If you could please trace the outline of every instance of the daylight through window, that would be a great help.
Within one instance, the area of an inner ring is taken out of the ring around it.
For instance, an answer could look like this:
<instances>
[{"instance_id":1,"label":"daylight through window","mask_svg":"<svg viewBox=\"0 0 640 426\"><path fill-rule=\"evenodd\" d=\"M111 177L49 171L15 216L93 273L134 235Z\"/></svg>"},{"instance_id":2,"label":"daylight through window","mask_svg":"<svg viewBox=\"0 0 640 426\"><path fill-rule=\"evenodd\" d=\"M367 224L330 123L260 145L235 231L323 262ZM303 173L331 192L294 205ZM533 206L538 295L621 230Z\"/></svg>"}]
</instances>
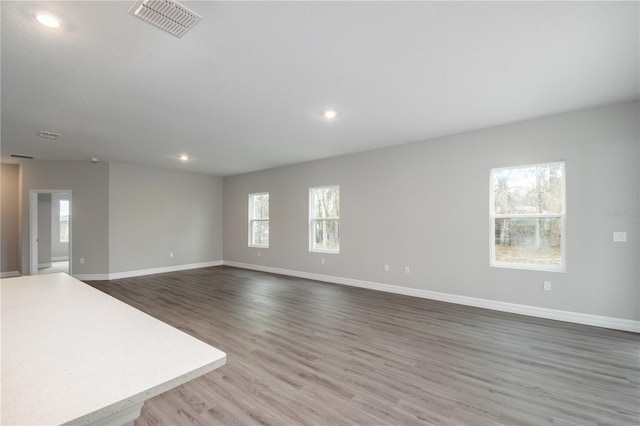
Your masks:
<instances>
[{"instance_id":1,"label":"daylight through window","mask_svg":"<svg viewBox=\"0 0 640 426\"><path fill-rule=\"evenodd\" d=\"M69 242L69 200L64 200L60 199L59 202L59 242L64 243Z\"/></svg>"},{"instance_id":2,"label":"daylight through window","mask_svg":"<svg viewBox=\"0 0 640 426\"><path fill-rule=\"evenodd\" d=\"M269 193L258 193L254 194L249 194L249 247L269 247Z\"/></svg>"},{"instance_id":3,"label":"daylight through window","mask_svg":"<svg viewBox=\"0 0 640 426\"><path fill-rule=\"evenodd\" d=\"M491 266L554 271L564 271L566 266L565 245L565 162L554 162L542 164L494 169L491 172L490 183L491 187L490 214Z\"/></svg>"},{"instance_id":4,"label":"daylight through window","mask_svg":"<svg viewBox=\"0 0 640 426\"><path fill-rule=\"evenodd\" d=\"M339 233L340 217L340 190L339 186L310 187L310 205L309 209L310 221L310 237L309 250L312 251L334 253L339 253L340 247Z\"/></svg>"}]
</instances>

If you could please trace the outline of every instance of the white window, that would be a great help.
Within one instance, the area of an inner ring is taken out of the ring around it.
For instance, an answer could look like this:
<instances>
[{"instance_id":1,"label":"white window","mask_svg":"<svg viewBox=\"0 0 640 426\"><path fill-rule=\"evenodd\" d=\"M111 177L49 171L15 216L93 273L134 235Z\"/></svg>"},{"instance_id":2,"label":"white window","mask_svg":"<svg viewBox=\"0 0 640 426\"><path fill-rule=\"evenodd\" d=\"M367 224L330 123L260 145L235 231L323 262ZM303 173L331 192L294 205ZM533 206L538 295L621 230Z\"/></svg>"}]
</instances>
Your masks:
<instances>
[{"instance_id":1,"label":"white window","mask_svg":"<svg viewBox=\"0 0 640 426\"><path fill-rule=\"evenodd\" d=\"M339 235L340 215L340 190L339 186L325 186L321 187L312 187L309 192L310 198L309 212L310 220L309 233L310 237L309 250L317 252L339 253L340 247Z\"/></svg>"},{"instance_id":2,"label":"white window","mask_svg":"<svg viewBox=\"0 0 640 426\"><path fill-rule=\"evenodd\" d=\"M59 243L67 243L69 240L69 200L64 200L60 199L59 202Z\"/></svg>"},{"instance_id":3,"label":"white window","mask_svg":"<svg viewBox=\"0 0 640 426\"><path fill-rule=\"evenodd\" d=\"M254 194L249 194L249 240L248 245L251 247L269 247L269 193L256 193Z\"/></svg>"},{"instance_id":4,"label":"white window","mask_svg":"<svg viewBox=\"0 0 640 426\"><path fill-rule=\"evenodd\" d=\"M554 162L542 164L492 169L490 180L490 216L491 266L550 271L564 271L566 267L565 242L566 205L565 200L565 162Z\"/></svg>"}]
</instances>

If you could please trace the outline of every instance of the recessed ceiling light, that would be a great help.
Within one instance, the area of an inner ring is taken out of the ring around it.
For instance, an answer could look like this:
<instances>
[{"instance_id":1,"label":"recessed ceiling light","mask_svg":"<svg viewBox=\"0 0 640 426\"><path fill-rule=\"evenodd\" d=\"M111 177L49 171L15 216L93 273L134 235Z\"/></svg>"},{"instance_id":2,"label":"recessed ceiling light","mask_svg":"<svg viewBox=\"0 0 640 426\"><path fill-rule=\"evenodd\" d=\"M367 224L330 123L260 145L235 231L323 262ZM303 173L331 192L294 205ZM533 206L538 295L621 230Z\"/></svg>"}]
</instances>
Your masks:
<instances>
[{"instance_id":1,"label":"recessed ceiling light","mask_svg":"<svg viewBox=\"0 0 640 426\"><path fill-rule=\"evenodd\" d=\"M323 115L326 119L331 120L336 118L337 114L335 110L326 110Z\"/></svg>"},{"instance_id":2,"label":"recessed ceiling light","mask_svg":"<svg viewBox=\"0 0 640 426\"><path fill-rule=\"evenodd\" d=\"M188 155L184 154L180 155L179 154L178 159L180 159L182 161L187 161L191 158Z\"/></svg>"},{"instance_id":3,"label":"recessed ceiling light","mask_svg":"<svg viewBox=\"0 0 640 426\"><path fill-rule=\"evenodd\" d=\"M37 14L36 15L36 19L43 25L50 28L59 28L61 24L60 23L59 19L52 15L44 13L39 13Z\"/></svg>"}]
</instances>

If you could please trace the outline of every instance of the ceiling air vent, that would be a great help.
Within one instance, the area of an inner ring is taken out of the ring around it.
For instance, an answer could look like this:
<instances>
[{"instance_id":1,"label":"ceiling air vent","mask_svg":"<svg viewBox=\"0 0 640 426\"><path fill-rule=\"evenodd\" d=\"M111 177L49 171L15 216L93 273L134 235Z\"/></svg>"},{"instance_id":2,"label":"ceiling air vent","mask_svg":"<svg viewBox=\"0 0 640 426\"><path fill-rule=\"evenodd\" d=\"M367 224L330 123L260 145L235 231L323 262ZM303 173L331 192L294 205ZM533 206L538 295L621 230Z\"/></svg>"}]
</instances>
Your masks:
<instances>
[{"instance_id":1,"label":"ceiling air vent","mask_svg":"<svg viewBox=\"0 0 640 426\"><path fill-rule=\"evenodd\" d=\"M61 135L56 133L45 131L39 131L38 136L43 138L48 139L54 140L60 137Z\"/></svg>"},{"instance_id":2,"label":"ceiling air vent","mask_svg":"<svg viewBox=\"0 0 640 426\"><path fill-rule=\"evenodd\" d=\"M200 21L201 17L185 7L173 1L167 0L136 0L129 9L129 14L137 17L179 38L180 38L193 27L196 23Z\"/></svg>"},{"instance_id":3,"label":"ceiling air vent","mask_svg":"<svg viewBox=\"0 0 640 426\"><path fill-rule=\"evenodd\" d=\"M12 154L9 156L13 158L28 159L32 159L35 157L31 156L18 154Z\"/></svg>"}]
</instances>

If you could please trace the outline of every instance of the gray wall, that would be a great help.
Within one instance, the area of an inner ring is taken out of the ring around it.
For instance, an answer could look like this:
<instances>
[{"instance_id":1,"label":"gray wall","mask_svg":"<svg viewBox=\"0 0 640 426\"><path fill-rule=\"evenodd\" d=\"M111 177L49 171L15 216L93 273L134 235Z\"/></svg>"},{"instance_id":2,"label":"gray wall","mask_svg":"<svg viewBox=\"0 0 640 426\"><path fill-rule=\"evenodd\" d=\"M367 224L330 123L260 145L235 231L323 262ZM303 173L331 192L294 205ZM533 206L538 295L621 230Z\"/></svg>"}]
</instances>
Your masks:
<instances>
[{"instance_id":1,"label":"gray wall","mask_svg":"<svg viewBox=\"0 0 640 426\"><path fill-rule=\"evenodd\" d=\"M22 227L21 238L22 270L23 274L29 274L29 190L71 190L71 218L72 258L70 262L73 274L108 274L108 242L109 209L108 205L109 195L109 164L74 161L44 161L30 160L22 163L22 192L21 196L22 210ZM80 264L79 258L85 258L84 264Z\"/></svg>"},{"instance_id":2,"label":"gray wall","mask_svg":"<svg viewBox=\"0 0 640 426\"><path fill-rule=\"evenodd\" d=\"M52 198L50 193L42 193L38 195L38 263L39 267L51 266L52 248Z\"/></svg>"},{"instance_id":3,"label":"gray wall","mask_svg":"<svg viewBox=\"0 0 640 426\"><path fill-rule=\"evenodd\" d=\"M222 178L207 175L179 172L119 164L110 164L109 183L109 271L113 273L222 260ZM174 253L173 259L169 255L170 251Z\"/></svg>"},{"instance_id":4,"label":"gray wall","mask_svg":"<svg viewBox=\"0 0 640 426\"><path fill-rule=\"evenodd\" d=\"M632 320L640 319L639 269L639 146L639 104L635 102L564 114L369 152L231 177L224 179L224 260L395 285L498 301ZM567 174L567 273L560 273L494 268L489 268L489 171L495 167L521 165L565 159ZM308 252L308 187L338 183L341 188L341 253L337 255ZM247 248L247 194L270 191L270 249ZM627 231L628 243L612 243L612 231ZM632 213L618 217L605 214L609 210L627 211ZM552 281L553 291L543 291L544 280ZM411 275L404 274L404 265L411 267ZM384 272L384 263L391 265L390 272Z\"/></svg>"},{"instance_id":5,"label":"gray wall","mask_svg":"<svg viewBox=\"0 0 640 426\"><path fill-rule=\"evenodd\" d=\"M10 164L0 164L0 227L0 257L1 261L0 272L16 272L20 270L19 261L19 249L18 238L19 216L19 166Z\"/></svg>"},{"instance_id":6,"label":"gray wall","mask_svg":"<svg viewBox=\"0 0 640 426\"><path fill-rule=\"evenodd\" d=\"M71 161L25 161L23 165L22 212L22 271L28 274L29 250L29 190L72 190L72 270L74 275L94 275L132 271L222 260L222 179L208 175L176 172L128 165ZM7 179L8 186L17 192L18 181ZM5 225L14 230L18 225ZM84 264L80 264L79 258L84 258ZM171 251L175 257L168 257ZM5 243L10 247L10 239Z\"/></svg>"}]
</instances>

